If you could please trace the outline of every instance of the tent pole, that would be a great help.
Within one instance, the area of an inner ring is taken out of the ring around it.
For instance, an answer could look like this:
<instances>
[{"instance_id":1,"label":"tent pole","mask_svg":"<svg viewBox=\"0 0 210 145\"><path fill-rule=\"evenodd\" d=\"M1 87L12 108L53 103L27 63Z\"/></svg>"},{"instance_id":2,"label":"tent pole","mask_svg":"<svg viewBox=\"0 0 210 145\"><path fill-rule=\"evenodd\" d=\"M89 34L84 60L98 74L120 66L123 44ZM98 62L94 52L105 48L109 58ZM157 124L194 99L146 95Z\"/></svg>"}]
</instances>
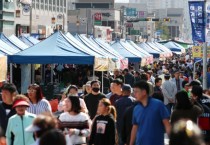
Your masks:
<instances>
[{"instance_id":1,"label":"tent pole","mask_svg":"<svg viewBox=\"0 0 210 145\"><path fill-rule=\"evenodd\" d=\"M54 64L52 64L51 67L51 83L53 83L53 70Z\"/></svg>"},{"instance_id":2,"label":"tent pole","mask_svg":"<svg viewBox=\"0 0 210 145\"><path fill-rule=\"evenodd\" d=\"M32 84L36 83L35 82L35 73L34 64L31 64L32 72Z\"/></svg>"},{"instance_id":3,"label":"tent pole","mask_svg":"<svg viewBox=\"0 0 210 145\"><path fill-rule=\"evenodd\" d=\"M94 65L93 67L93 76L92 80L95 80L95 76Z\"/></svg>"},{"instance_id":4,"label":"tent pole","mask_svg":"<svg viewBox=\"0 0 210 145\"><path fill-rule=\"evenodd\" d=\"M13 71L13 67L11 62L10 64L10 83L13 83L13 72L12 74Z\"/></svg>"},{"instance_id":5,"label":"tent pole","mask_svg":"<svg viewBox=\"0 0 210 145\"><path fill-rule=\"evenodd\" d=\"M104 83L103 78L103 70L102 72L102 93L104 93L104 84L103 81Z\"/></svg>"}]
</instances>

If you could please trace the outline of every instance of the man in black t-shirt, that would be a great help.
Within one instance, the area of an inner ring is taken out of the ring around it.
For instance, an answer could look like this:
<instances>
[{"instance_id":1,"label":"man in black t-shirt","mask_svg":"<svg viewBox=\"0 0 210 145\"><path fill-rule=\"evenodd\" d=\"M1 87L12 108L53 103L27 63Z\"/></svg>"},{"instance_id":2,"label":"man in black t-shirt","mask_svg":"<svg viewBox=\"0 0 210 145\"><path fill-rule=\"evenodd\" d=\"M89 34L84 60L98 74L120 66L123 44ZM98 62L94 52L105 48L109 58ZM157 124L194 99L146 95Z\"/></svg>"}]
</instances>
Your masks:
<instances>
[{"instance_id":1,"label":"man in black t-shirt","mask_svg":"<svg viewBox=\"0 0 210 145\"><path fill-rule=\"evenodd\" d=\"M86 104L89 114L91 119L93 119L97 113L98 104L101 99L106 98L106 96L100 92L100 82L98 81L92 81L91 83L92 93L88 94L85 98L84 100Z\"/></svg>"},{"instance_id":2,"label":"man in black t-shirt","mask_svg":"<svg viewBox=\"0 0 210 145\"><path fill-rule=\"evenodd\" d=\"M16 113L15 109L12 108L13 102L13 97L17 94L17 90L15 86L13 84L5 83L1 89L2 89L2 102L0 102L0 126L5 134L8 122L8 119L15 114L16 114Z\"/></svg>"}]
</instances>

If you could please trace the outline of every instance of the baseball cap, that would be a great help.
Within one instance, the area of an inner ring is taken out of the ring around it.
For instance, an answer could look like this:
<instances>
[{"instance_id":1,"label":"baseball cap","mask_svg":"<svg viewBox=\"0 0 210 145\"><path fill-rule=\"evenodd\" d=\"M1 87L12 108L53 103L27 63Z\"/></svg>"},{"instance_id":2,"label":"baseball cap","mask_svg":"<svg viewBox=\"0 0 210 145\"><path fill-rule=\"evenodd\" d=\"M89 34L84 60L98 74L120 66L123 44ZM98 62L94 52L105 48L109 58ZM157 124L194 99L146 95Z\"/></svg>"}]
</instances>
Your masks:
<instances>
[{"instance_id":1,"label":"baseball cap","mask_svg":"<svg viewBox=\"0 0 210 145\"><path fill-rule=\"evenodd\" d=\"M132 89L130 85L128 84L124 84L122 87L122 91L131 91Z\"/></svg>"}]
</instances>

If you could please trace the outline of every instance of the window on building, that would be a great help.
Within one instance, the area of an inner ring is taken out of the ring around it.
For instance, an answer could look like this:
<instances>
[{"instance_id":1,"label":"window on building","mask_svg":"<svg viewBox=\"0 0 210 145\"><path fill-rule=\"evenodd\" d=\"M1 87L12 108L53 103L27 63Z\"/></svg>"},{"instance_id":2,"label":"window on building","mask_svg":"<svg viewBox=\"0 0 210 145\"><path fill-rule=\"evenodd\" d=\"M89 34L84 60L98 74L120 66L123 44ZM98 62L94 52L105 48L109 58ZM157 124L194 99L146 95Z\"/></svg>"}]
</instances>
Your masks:
<instances>
[{"instance_id":1,"label":"window on building","mask_svg":"<svg viewBox=\"0 0 210 145\"><path fill-rule=\"evenodd\" d=\"M114 21L108 21L108 26L110 26L113 30L114 28Z\"/></svg>"},{"instance_id":2,"label":"window on building","mask_svg":"<svg viewBox=\"0 0 210 145\"><path fill-rule=\"evenodd\" d=\"M59 5L60 0L57 0L57 12L59 12L59 8L60 4Z\"/></svg>"},{"instance_id":3,"label":"window on building","mask_svg":"<svg viewBox=\"0 0 210 145\"><path fill-rule=\"evenodd\" d=\"M109 9L109 3L93 3L92 6L92 8L105 8Z\"/></svg>"},{"instance_id":4,"label":"window on building","mask_svg":"<svg viewBox=\"0 0 210 145\"><path fill-rule=\"evenodd\" d=\"M76 8L76 9L85 8L91 8L91 4L89 3L77 3L75 4Z\"/></svg>"},{"instance_id":5,"label":"window on building","mask_svg":"<svg viewBox=\"0 0 210 145\"><path fill-rule=\"evenodd\" d=\"M45 10L48 11L48 0L45 0Z\"/></svg>"},{"instance_id":6,"label":"window on building","mask_svg":"<svg viewBox=\"0 0 210 145\"><path fill-rule=\"evenodd\" d=\"M35 8L35 0L32 0L32 8Z\"/></svg>"},{"instance_id":7,"label":"window on building","mask_svg":"<svg viewBox=\"0 0 210 145\"><path fill-rule=\"evenodd\" d=\"M40 9L40 7L39 0L36 0L36 9Z\"/></svg>"},{"instance_id":8,"label":"window on building","mask_svg":"<svg viewBox=\"0 0 210 145\"><path fill-rule=\"evenodd\" d=\"M49 0L49 11L52 11L52 0Z\"/></svg>"},{"instance_id":9,"label":"window on building","mask_svg":"<svg viewBox=\"0 0 210 145\"><path fill-rule=\"evenodd\" d=\"M56 11L56 0L53 0L53 11Z\"/></svg>"},{"instance_id":10,"label":"window on building","mask_svg":"<svg viewBox=\"0 0 210 145\"><path fill-rule=\"evenodd\" d=\"M64 0L64 5L62 6L66 7L66 0Z\"/></svg>"},{"instance_id":11,"label":"window on building","mask_svg":"<svg viewBox=\"0 0 210 145\"><path fill-rule=\"evenodd\" d=\"M44 0L41 0L41 9L44 10Z\"/></svg>"}]
</instances>

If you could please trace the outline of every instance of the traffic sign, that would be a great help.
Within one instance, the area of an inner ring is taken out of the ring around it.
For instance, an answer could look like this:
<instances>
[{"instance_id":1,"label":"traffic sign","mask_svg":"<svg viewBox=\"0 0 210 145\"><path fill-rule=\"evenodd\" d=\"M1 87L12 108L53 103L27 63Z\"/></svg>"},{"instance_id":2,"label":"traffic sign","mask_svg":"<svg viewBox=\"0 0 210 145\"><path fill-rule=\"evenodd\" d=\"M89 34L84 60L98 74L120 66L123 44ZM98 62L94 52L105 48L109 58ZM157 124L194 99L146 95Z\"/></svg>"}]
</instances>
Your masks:
<instances>
[{"instance_id":1,"label":"traffic sign","mask_svg":"<svg viewBox=\"0 0 210 145\"><path fill-rule=\"evenodd\" d=\"M94 25L102 26L100 25L102 25L102 21L94 21Z\"/></svg>"},{"instance_id":2,"label":"traffic sign","mask_svg":"<svg viewBox=\"0 0 210 145\"><path fill-rule=\"evenodd\" d=\"M140 30L130 30L130 35L140 35Z\"/></svg>"}]
</instances>

